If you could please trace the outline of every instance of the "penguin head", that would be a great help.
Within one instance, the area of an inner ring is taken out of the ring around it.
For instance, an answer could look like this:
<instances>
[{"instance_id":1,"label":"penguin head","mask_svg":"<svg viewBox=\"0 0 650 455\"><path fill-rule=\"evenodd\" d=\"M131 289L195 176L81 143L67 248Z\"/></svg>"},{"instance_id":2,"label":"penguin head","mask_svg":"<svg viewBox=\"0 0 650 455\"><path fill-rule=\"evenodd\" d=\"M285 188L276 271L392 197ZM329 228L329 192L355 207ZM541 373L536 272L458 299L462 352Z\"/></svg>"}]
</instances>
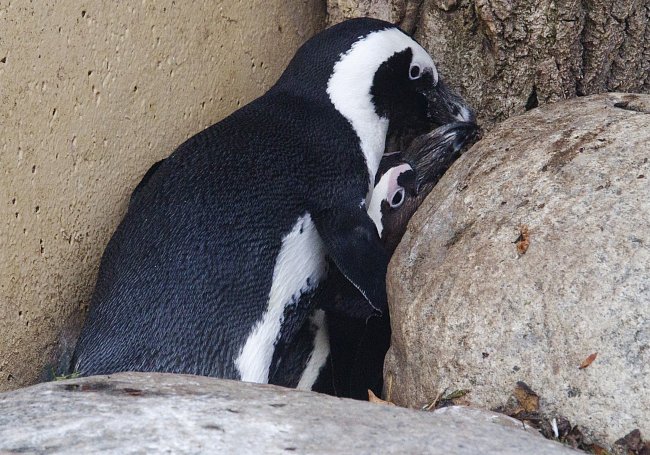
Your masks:
<instances>
[{"instance_id":1,"label":"penguin head","mask_svg":"<svg viewBox=\"0 0 650 455\"><path fill-rule=\"evenodd\" d=\"M368 214L375 224L382 242L389 253L393 253L406 229L408 222L421 202L416 188L417 180L416 173L410 164L402 162L403 163L391 167L382 173L378 173L376 183L368 208Z\"/></svg>"},{"instance_id":2,"label":"penguin head","mask_svg":"<svg viewBox=\"0 0 650 455\"><path fill-rule=\"evenodd\" d=\"M348 121L359 140L371 176L375 175L386 146L386 138L390 131L393 136L408 134L410 138L450 121L474 121L473 113L462 100L441 83L437 69L430 55L412 38L396 26L387 22L368 18L357 18L340 23L314 36L300 48L274 88L332 107Z\"/></svg>"},{"instance_id":3,"label":"penguin head","mask_svg":"<svg viewBox=\"0 0 650 455\"><path fill-rule=\"evenodd\" d=\"M478 130L475 124L467 122L455 122L438 128L415 139L407 150L384 155L376 176L375 185L368 208L368 214L374 222L382 242L389 253L393 253L406 230L409 220L446 171L460 155L463 149L477 137Z\"/></svg>"}]
</instances>

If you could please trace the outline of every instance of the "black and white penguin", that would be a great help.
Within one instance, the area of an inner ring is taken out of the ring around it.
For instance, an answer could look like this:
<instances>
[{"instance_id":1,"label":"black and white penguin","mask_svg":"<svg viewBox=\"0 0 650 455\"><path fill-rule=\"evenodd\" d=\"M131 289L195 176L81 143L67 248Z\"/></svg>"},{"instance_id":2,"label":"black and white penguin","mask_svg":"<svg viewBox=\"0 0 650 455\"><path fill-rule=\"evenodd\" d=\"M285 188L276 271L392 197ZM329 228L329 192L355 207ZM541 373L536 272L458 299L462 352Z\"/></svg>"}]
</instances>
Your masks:
<instances>
[{"instance_id":1,"label":"black and white penguin","mask_svg":"<svg viewBox=\"0 0 650 455\"><path fill-rule=\"evenodd\" d=\"M327 274L327 256L364 298L351 312L369 317L386 310L385 277L388 258L365 204L385 147L387 133L416 125L435 125L446 122L449 116L467 116L463 103L439 101L449 98L428 53L398 27L375 19L355 19L333 26L307 41L298 51L276 84L263 96L191 138L148 172L132 196L127 212L105 250L87 318L73 356L72 369L82 375L105 374L124 370L187 373L267 383L274 350L282 332L289 340L311 313L310 296Z\"/></svg>"},{"instance_id":2,"label":"black and white penguin","mask_svg":"<svg viewBox=\"0 0 650 455\"><path fill-rule=\"evenodd\" d=\"M364 297L335 269L320 286L315 296L317 308L295 337L293 344L276 349L270 383L320 392L348 398L367 399L369 390L380 396L383 384L383 368L384 358L389 347L391 334L389 314L365 319L351 316L347 308L358 306ZM462 149L476 138L478 131L474 123L451 123L416 138L405 151L384 155L379 167L368 211L388 253L392 255L406 230L408 221L448 168L460 155Z\"/></svg>"}]
</instances>

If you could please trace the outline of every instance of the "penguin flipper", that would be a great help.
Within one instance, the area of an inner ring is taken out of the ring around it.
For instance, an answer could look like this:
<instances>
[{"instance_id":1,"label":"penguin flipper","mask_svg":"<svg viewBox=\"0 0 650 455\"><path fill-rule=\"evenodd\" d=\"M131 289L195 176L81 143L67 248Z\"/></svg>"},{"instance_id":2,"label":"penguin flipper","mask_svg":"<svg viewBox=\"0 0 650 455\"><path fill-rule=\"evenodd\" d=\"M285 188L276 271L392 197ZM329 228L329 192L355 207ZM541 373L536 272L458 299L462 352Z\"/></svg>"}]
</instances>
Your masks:
<instances>
[{"instance_id":1,"label":"penguin flipper","mask_svg":"<svg viewBox=\"0 0 650 455\"><path fill-rule=\"evenodd\" d=\"M388 263L390 258L381 243L375 226L365 210L360 207L345 210L340 208L329 210L321 214L314 219L315 224L330 257L341 272L359 291L363 296L368 304L365 308L350 309L352 313L358 316L361 312L367 317L383 314L387 308L386 286L385 281Z\"/></svg>"}]
</instances>

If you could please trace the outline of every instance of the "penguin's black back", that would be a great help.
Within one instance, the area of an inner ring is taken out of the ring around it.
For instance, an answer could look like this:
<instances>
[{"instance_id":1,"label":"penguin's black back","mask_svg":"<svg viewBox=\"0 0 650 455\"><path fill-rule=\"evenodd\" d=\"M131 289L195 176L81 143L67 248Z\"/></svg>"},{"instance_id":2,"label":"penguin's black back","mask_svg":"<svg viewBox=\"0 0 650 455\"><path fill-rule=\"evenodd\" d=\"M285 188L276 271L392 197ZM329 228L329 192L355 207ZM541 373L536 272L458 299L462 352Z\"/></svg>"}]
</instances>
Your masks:
<instances>
[{"instance_id":1,"label":"penguin's black back","mask_svg":"<svg viewBox=\"0 0 650 455\"><path fill-rule=\"evenodd\" d=\"M82 362L77 368L85 374L107 373L129 369L144 371L169 371L234 377L233 360L239 347L225 340L243 340L253 324L266 308L275 260L281 245L281 240L305 209L312 211L323 210L321 202L336 199L337 181L354 186L360 198L367 189L367 177L358 173L366 167L361 153L344 153L360 147L348 123L328 110L314 112L315 105L277 91L270 93L188 140L158 166L133 201L105 251L88 317L76 351ZM85 345L93 337L92 345Z\"/></svg>"},{"instance_id":2,"label":"penguin's black back","mask_svg":"<svg viewBox=\"0 0 650 455\"><path fill-rule=\"evenodd\" d=\"M329 102L326 92L326 88L334 66L339 61L341 54L347 52L355 43L368 34L390 28L396 28L392 24L372 18L357 18L342 22L319 33L318 38L309 40L300 47L271 91L281 90L311 99Z\"/></svg>"},{"instance_id":3,"label":"penguin's black back","mask_svg":"<svg viewBox=\"0 0 650 455\"><path fill-rule=\"evenodd\" d=\"M284 237L300 217L310 213L314 218L364 200L370 179L359 138L348 121L333 106L327 94L327 85L335 63L358 39L374 31L390 28L389 23L371 19L356 19L334 26L305 43L298 51L277 83L263 96L189 139L147 174L134 193L127 212L105 250L88 315L74 354L72 368L85 375L129 370L174 372L238 378L234 360L252 328L267 308L275 263ZM296 320L296 331L304 321ZM307 318L309 308L301 312Z\"/></svg>"}]
</instances>

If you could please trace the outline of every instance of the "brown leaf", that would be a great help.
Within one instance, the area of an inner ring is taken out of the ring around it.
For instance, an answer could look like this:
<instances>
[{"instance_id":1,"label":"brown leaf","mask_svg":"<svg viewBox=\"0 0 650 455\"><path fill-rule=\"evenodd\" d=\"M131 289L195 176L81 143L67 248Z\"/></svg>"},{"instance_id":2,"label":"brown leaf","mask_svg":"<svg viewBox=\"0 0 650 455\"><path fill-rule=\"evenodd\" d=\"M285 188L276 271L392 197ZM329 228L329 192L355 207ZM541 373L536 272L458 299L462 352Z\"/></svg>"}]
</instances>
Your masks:
<instances>
[{"instance_id":1,"label":"brown leaf","mask_svg":"<svg viewBox=\"0 0 650 455\"><path fill-rule=\"evenodd\" d=\"M643 447L639 450L638 455L650 455L650 441L646 441L648 442L645 442Z\"/></svg>"},{"instance_id":2,"label":"brown leaf","mask_svg":"<svg viewBox=\"0 0 650 455\"><path fill-rule=\"evenodd\" d=\"M595 455L609 455L609 452L604 448L598 445L594 444L590 446L590 448Z\"/></svg>"},{"instance_id":3,"label":"brown leaf","mask_svg":"<svg viewBox=\"0 0 650 455\"><path fill-rule=\"evenodd\" d=\"M529 247L530 243L530 234L529 229L527 225L522 224L519 227L520 236L515 240L515 242L518 254L522 255L526 253Z\"/></svg>"},{"instance_id":4,"label":"brown leaf","mask_svg":"<svg viewBox=\"0 0 650 455\"><path fill-rule=\"evenodd\" d=\"M580 448L584 446L584 436L581 430L578 426L574 426L568 434L567 434L565 438L561 439L561 442L563 442L574 448Z\"/></svg>"},{"instance_id":5,"label":"brown leaf","mask_svg":"<svg viewBox=\"0 0 650 455\"><path fill-rule=\"evenodd\" d=\"M519 381L516 386L514 390L514 395L517 400L525 412L530 413L539 411L539 397L528 385L521 381Z\"/></svg>"},{"instance_id":6,"label":"brown leaf","mask_svg":"<svg viewBox=\"0 0 650 455\"><path fill-rule=\"evenodd\" d=\"M579 369L584 369L590 366L597 356L597 352L591 354L580 364Z\"/></svg>"},{"instance_id":7,"label":"brown leaf","mask_svg":"<svg viewBox=\"0 0 650 455\"><path fill-rule=\"evenodd\" d=\"M368 401L372 403L386 405L395 406L395 404L389 401L386 401L378 397L369 389L368 390Z\"/></svg>"},{"instance_id":8,"label":"brown leaf","mask_svg":"<svg viewBox=\"0 0 650 455\"><path fill-rule=\"evenodd\" d=\"M626 451L631 452L635 454L643 449L644 443L642 439L641 434L639 429L635 429L622 438L621 438L615 442L615 445L622 446Z\"/></svg>"}]
</instances>

